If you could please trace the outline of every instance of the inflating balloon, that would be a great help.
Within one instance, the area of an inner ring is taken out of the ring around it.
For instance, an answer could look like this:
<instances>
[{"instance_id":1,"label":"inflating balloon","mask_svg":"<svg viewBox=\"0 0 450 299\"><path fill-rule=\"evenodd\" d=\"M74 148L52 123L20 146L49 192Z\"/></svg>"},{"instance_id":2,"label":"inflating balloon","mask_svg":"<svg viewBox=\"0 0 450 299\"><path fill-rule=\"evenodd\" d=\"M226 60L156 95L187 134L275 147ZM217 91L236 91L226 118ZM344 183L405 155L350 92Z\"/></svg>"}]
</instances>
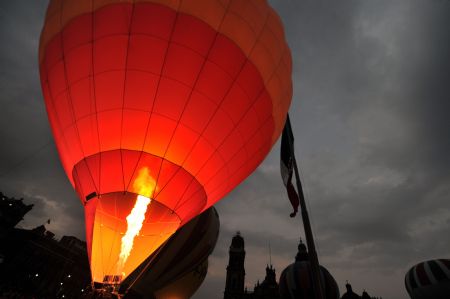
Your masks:
<instances>
[{"instance_id":1,"label":"inflating balloon","mask_svg":"<svg viewBox=\"0 0 450 299\"><path fill-rule=\"evenodd\" d=\"M291 59L280 19L265 1L235 0L52 0L49 4L40 40L39 57L41 83L53 136L65 171L85 207L86 235L93 282L118 284L180 227L222 198L255 170L279 137L292 96Z\"/></svg>"},{"instance_id":2,"label":"inflating balloon","mask_svg":"<svg viewBox=\"0 0 450 299\"><path fill-rule=\"evenodd\" d=\"M162 288L155 292L154 297L157 299L165 299L170 298L185 299L189 299L196 292L203 282L206 276L208 268L208 259L207 259L201 263L192 271L185 274L177 280Z\"/></svg>"},{"instance_id":3,"label":"inflating balloon","mask_svg":"<svg viewBox=\"0 0 450 299\"><path fill-rule=\"evenodd\" d=\"M173 289L180 293L189 292L199 287L206 273L200 270L207 270L207 261L215 246L218 238L220 225L219 216L213 206L193 219L181 228L159 249L151 255L123 281L121 293L128 289L134 294L144 297L150 294L156 294L157 290L165 289L157 294L166 294L175 285L181 287ZM191 281L193 285L187 288L183 287L187 281ZM186 276L190 278L181 279Z\"/></svg>"}]
</instances>

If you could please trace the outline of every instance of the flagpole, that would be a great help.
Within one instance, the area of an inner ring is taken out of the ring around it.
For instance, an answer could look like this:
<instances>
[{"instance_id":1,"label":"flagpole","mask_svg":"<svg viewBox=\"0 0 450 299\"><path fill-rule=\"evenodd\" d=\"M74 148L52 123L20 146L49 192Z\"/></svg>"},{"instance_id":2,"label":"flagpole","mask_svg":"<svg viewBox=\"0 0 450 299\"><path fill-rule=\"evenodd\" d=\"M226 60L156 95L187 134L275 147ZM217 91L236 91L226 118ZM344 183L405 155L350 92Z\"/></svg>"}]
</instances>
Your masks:
<instances>
[{"instance_id":1,"label":"flagpole","mask_svg":"<svg viewBox=\"0 0 450 299\"><path fill-rule=\"evenodd\" d=\"M315 247L312 231L303 192L296 160L295 155L293 155L293 164L295 172L297 188L299 195L299 201L304 229L306 241L308 249L308 255L310 260L311 270L312 274L315 297L317 299L325 299L321 283L320 276L320 271L317 253Z\"/></svg>"},{"instance_id":2,"label":"flagpole","mask_svg":"<svg viewBox=\"0 0 450 299\"><path fill-rule=\"evenodd\" d=\"M286 120L285 127L283 131L282 144L282 156L283 154L283 137L288 141L291 161L295 172L298 196L298 204L300 206L303 224L310 262L315 299L325 299L320 278L320 271L317 253L315 247L314 240L306 205L302 186L295 156L294 141L290 119L288 113ZM291 217L295 216L297 209L293 203L294 212Z\"/></svg>"}]
</instances>

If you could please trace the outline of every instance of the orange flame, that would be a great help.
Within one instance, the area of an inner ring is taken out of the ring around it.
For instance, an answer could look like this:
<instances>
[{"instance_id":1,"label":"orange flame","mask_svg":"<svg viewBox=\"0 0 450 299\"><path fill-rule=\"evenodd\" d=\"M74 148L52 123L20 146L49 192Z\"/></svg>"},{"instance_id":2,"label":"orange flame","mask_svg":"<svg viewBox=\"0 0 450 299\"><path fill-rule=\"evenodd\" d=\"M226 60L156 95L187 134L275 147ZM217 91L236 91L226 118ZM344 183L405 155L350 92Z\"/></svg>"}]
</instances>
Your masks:
<instances>
[{"instance_id":1,"label":"orange flame","mask_svg":"<svg viewBox=\"0 0 450 299\"><path fill-rule=\"evenodd\" d=\"M133 188L134 192L145 197L150 198L153 194L156 188L156 182L152 176L150 174L150 170L146 167L142 167L144 168L141 168L136 179L134 180L133 184Z\"/></svg>"},{"instance_id":2,"label":"orange flame","mask_svg":"<svg viewBox=\"0 0 450 299\"><path fill-rule=\"evenodd\" d=\"M143 225L147 208L151 201L150 197L151 197L156 188L156 182L150 175L150 170L146 167L141 168L137 177L133 183L134 192L138 193L135 205L130 213L126 218L127 222L127 230L121 241L121 251L119 255L119 260L117 264L117 272L126 275L122 271L127 260L131 253L133 247L134 239L139 233Z\"/></svg>"}]
</instances>

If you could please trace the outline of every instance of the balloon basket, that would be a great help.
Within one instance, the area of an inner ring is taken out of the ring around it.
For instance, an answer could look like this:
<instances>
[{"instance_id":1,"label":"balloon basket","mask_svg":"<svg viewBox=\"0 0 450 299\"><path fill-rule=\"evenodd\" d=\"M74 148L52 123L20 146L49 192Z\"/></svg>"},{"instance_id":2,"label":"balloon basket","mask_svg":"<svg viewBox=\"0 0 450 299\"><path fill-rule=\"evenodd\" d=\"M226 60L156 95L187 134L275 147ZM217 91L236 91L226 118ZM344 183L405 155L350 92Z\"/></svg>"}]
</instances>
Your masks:
<instances>
[{"instance_id":1,"label":"balloon basket","mask_svg":"<svg viewBox=\"0 0 450 299\"><path fill-rule=\"evenodd\" d=\"M122 276L118 275L105 275L105 277L103 283L94 283L93 288L95 293L97 297L95 298L110 299L119 299L123 298L124 294L119 293L120 284L122 280Z\"/></svg>"}]
</instances>

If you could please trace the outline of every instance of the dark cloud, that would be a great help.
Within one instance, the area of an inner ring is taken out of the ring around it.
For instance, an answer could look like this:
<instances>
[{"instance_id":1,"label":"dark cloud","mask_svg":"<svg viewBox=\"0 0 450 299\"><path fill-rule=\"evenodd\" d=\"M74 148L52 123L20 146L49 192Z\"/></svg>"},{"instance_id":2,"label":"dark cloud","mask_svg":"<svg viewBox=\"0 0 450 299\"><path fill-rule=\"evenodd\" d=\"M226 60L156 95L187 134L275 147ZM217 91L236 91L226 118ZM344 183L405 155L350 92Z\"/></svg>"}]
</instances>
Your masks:
<instances>
[{"instance_id":1,"label":"dark cloud","mask_svg":"<svg viewBox=\"0 0 450 299\"><path fill-rule=\"evenodd\" d=\"M364 287L372 295L386 298L407 298L403 283L403 275L411 265L425 259L450 256L450 154L450 117L450 34L450 2L442 0L428 1L348 1L276 1L272 3L283 19L294 62L294 100L290 111L295 133L297 152L321 261L331 272L342 287L347 278L359 293ZM37 61L37 44L47 1L20 1L0 2L0 36L2 43L0 50L0 102L2 114L0 118L0 176L0 189L7 194L22 197L36 206L22 225L33 226L54 218L50 227L60 235L71 234L83 237L83 215L82 208L61 167L51 138L39 84ZM216 249L210 258L209 275L194 299L221 298L224 287L229 244L235 232L240 229L246 241L246 284L250 289L258 279L263 279L270 241L273 261L278 273L294 259L299 236L303 235L300 220L287 217L291 210L279 176L279 147L278 143L265 161L248 179L217 205L221 221L221 232ZM29 160L21 161L39 149Z\"/></svg>"},{"instance_id":2,"label":"dark cloud","mask_svg":"<svg viewBox=\"0 0 450 299\"><path fill-rule=\"evenodd\" d=\"M2 46L0 50L0 103L1 107L0 126L0 134L2 142L0 149L0 188L6 195L25 198L25 202L34 204L34 208L20 225L24 227L31 227L42 224L50 218L52 223L46 226L60 236L66 234L84 237L83 213L82 208L63 171L51 136L40 87L38 67L38 50L37 46L45 12L47 1L29 1L20 0L0 2L0 34Z\"/></svg>"},{"instance_id":3,"label":"dark cloud","mask_svg":"<svg viewBox=\"0 0 450 299\"><path fill-rule=\"evenodd\" d=\"M403 286L403 275L412 264L425 259L449 256L448 224L450 220L449 190L449 137L450 88L449 37L450 4L446 1L395 1L344 1L334 2L314 1L272 1L284 20L295 63L295 97L291 111L296 137L297 153L300 161L321 260L331 271L342 286L346 279L352 280L357 291L366 288L371 294L387 298L408 298ZM248 249L257 256L263 239L277 239L281 247L274 251L282 261L295 254L295 240L298 223L286 223L285 218L289 207L277 201L282 199L277 166L278 152L276 148L259 170L218 207L223 219L230 217L234 221L228 226L245 231L250 244L259 244ZM263 276L262 270L266 261L262 256L258 267L253 267L247 278L251 284ZM248 216L242 221L242 207L254 209L257 216ZM281 217L275 221L264 214L268 209L273 218ZM275 264L280 271L287 263Z\"/></svg>"}]
</instances>

